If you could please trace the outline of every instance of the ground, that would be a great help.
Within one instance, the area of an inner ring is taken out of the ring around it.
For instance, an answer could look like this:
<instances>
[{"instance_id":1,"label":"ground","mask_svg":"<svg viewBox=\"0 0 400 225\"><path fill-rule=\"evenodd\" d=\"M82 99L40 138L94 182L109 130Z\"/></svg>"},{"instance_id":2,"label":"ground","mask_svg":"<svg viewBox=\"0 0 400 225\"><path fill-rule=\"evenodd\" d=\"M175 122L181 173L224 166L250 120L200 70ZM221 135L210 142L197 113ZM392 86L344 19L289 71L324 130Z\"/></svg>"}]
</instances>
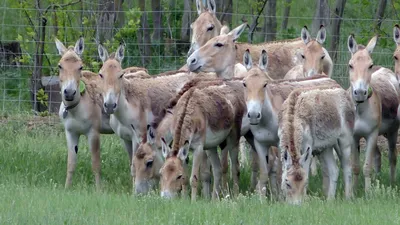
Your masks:
<instances>
[{"instance_id":1,"label":"ground","mask_svg":"<svg viewBox=\"0 0 400 225\"><path fill-rule=\"evenodd\" d=\"M229 197L216 201L200 200L192 204L188 199L179 199L171 201L161 199L157 193L144 197L132 196L131 191L131 182L129 172L128 158L119 140L113 135L103 135L101 140L102 174L102 191L96 193L91 168L90 154L87 149L86 138L81 138L78 156L78 164L73 179L73 187L69 190L64 189L66 169L66 143L63 129L56 117L33 117L24 115L0 117L0 152L0 224L164 224L378 224L400 224L399 205L400 196L397 188L389 188L387 157L386 150L383 154L382 172L374 182L373 190L365 196L362 186L357 188L355 199L351 201L343 200L343 182L339 177L337 199L333 201L326 201L321 193L321 180L320 175L311 178L310 183L309 199L301 206L293 206L280 202L275 202L248 192L249 176L249 168L244 168L241 172L241 196L233 199ZM384 141L383 150L388 145Z\"/></svg>"}]
</instances>

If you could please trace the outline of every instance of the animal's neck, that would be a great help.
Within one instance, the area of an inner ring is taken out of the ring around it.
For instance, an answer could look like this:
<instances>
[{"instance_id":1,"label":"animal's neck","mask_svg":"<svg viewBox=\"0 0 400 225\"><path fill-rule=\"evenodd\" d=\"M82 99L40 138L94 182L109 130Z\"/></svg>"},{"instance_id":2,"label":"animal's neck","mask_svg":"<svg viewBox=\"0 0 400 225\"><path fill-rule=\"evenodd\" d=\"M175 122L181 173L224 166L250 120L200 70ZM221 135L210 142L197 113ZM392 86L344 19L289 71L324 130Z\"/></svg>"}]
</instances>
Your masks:
<instances>
[{"instance_id":1,"label":"animal's neck","mask_svg":"<svg viewBox=\"0 0 400 225\"><path fill-rule=\"evenodd\" d=\"M220 72L216 73L219 78L228 79L230 79L234 77L234 66L233 64L229 66L224 70Z\"/></svg>"}]
</instances>

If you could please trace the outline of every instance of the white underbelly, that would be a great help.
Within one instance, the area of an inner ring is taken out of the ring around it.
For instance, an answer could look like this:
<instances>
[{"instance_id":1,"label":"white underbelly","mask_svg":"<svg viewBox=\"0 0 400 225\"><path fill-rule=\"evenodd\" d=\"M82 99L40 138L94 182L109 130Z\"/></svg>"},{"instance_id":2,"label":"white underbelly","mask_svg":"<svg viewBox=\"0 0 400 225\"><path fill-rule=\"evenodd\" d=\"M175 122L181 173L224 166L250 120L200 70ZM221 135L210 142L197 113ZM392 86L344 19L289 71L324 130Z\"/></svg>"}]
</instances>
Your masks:
<instances>
[{"instance_id":1,"label":"white underbelly","mask_svg":"<svg viewBox=\"0 0 400 225\"><path fill-rule=\"evenodd\" d=\"M271 130L257 125L253 125L252 127L251 125L251 131L254 137L254 139L261 143L266 143L270 145L277 145L279 140L277 133L277 131L272 132Z\"/></svg>"},{"instance_id":2,"label":"white underbelly","mask_svg":"<svg viewBox=\"0 0 400 225\"><path fill-rule=\"evenodd\" d=\"M119 121L114 115L111 115L110 120L110 125L113 130L121 139L128 140L133 140L134 131L131 125L127 126Z\"/></svg>"},{"instance_id":3,"label":"white underbelly","mask_svg":"<svg viewBox=\"0 0 400 225\"><path fill-rule=\"evenodd\" d=\"M207 128L206 135L206 139L204 144L204 148L210 148L215 147L222 143L227 137L231 130L230 129L214 132L210 130L212 129Z\"/></svg>"}]
</instances>

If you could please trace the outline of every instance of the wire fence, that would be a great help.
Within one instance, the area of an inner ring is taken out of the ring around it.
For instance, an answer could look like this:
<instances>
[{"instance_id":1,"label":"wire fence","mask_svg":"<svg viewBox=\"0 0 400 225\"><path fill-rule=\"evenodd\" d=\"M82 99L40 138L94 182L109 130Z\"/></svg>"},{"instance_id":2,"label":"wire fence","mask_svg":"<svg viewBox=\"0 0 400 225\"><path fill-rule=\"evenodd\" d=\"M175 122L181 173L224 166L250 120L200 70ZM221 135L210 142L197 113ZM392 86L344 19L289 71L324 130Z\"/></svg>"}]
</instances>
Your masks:
<instances>
[{"instance_id":1,"label":"wire fence","mask_svg":"<svg viewBox=\"0 0 400 225\"><path fill-rule=\"evenodd\" d=\"M85 38L85 47L83 59L86 69L97 72L101 64L97 51L97 43L100 39L99 30L103 31L103 43L110 52L114 51L121 40L127 45L123 65L146 67L152 75L184 66L190 44L190 33L185 34L185 30L190 31L189 25L198 17L194 1L161 1L158 10L154 10L149 1L139 1L139 6L130 1L62 1L56 4L49 1L44 2L39 0L31 1L0 0L0 109L4 114L32 113L32 109L44 116L49 112L56 113L60 103L57 63L59 59L54 41L55 36L66 45L73 45L80 35ZM375 14L378 3L348 0L341 21L340 40L332 77L346 88L348 87L348 61L350 57L346 44L347 38L351 33L355 34L357 42L365 45L376 32L380 35L379 42L373 54L374 64L393 69L392 55L395 48L392 35L392 26L400 21L397 13L400 9L393 1L388 1L379 30L374 29L376 22ZM315 2L310 0L301 0L291 3L291 10L287 27L282 30L282 24L286 17L282 15L287 3L292 1L278 1L275 9L276 15L267 14L267 9L263 10L259 17L257 26L254 33L253 43L264 42L266 36L274 34L276 40L300 37L301 28L306 25L310 28L314 18ZM226 12L218 7L220 1L217 1L217 16L227 18L229 27L233 28L245 21L252 24L261 4L255 5L250 1L232 0L232 13ZM272 18L276 18L275 33L265 29L265 24ZM43 95L33 94L32 84L36 81L44 91ZM327 21L328 39L326 43L332 38L329 27L333 18L319 18ZM333 15L335 2L329 1L330 15ZM247 42L248 29L238 41ZM104 2L105 6L112 2L112 10L106 10L100 2ZM40 73L36 80L31 80L39 66ZM33 106L33 99L44 107L38 109ZM147 3L142 11L140 2ZM185 17L189 24L183 25ZM111 22L107 22L103 18L108 18ZM189 2L189 8L185 6Z\"/></svg>"}]
</instances>

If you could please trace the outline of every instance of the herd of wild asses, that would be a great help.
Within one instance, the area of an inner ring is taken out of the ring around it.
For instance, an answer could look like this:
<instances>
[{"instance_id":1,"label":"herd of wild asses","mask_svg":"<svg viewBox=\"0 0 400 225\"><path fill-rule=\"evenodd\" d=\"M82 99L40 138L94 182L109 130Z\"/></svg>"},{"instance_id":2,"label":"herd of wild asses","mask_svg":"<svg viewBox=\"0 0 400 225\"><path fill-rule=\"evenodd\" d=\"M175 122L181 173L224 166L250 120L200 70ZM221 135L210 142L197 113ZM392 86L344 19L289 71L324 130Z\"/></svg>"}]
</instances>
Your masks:
<instances>
[{"instance_id":1,"label":"herd of wild asses","mask_svg":"<svg viewBox=\"0 0 400 225\"><path fill-rule=\"evenodd\" d=\"M123 142L128 153L134 192L138 194L145 194L155 188L159 189L162 197L173 198L179 195L187 195L189 185L192 200L196 200L200 180L202 185L202 195L206 198L218 198L228 189L233 196L238 194L240 177L239 155L246 151L240 144L241 137L250 145L251 187L262 195L268 194L295 204L301 203L306 195L310 174L315 175L318 159L322 168L323 190L328 199L335 198L339 170L337 164L339 160L342 167L346 198L353 198L353 189L357 186L361 169L359 143L362 137L366 138L365 162L363 168L365 192L371 188L372 165L377 173L381 167L381 155L377 145L377 137L384 134L389 144L390 181L395 183L396 159L396 142L400 118L398 111L400 96L399 82L400 70L400 26L394 25L393 36L397 48L394 54L395 72L373 64L371 55L377 42L377 36L372 37L366 46L358 44L353 35L348 36L347 46L351 56L348 64L350 87L347 91L331 78L333 63L327 51L323 46L327 33L322 25L314 39L305 26L301 31L300 38L256 44L240 43L236 41L248 25L243 24L231 30L215 18L215 0L208 0L206 6L197 0L198 18L192 24L192 39L186 65L179 70L150 76L145 68L137 67L121 68L124 55L124 45L120 45L115 53L109 54L103 46L98 45L98 52L103 64L101 69L95 73L81 70L83 63L81 59L84 49L84 41L81 37L75 45L67 48L57 39L56 46L61 57L58 65L62 99L59 115L64 126L68 147L68 161L65 188L70 187L77 160L79 135L87 136L92 158L92 166L96 187L100 189L100 134L117 134ZM192 157L189 161L189 150L193 151ZM233 184L229 189L230 178Z\"/></svg>"}]
</instances>

